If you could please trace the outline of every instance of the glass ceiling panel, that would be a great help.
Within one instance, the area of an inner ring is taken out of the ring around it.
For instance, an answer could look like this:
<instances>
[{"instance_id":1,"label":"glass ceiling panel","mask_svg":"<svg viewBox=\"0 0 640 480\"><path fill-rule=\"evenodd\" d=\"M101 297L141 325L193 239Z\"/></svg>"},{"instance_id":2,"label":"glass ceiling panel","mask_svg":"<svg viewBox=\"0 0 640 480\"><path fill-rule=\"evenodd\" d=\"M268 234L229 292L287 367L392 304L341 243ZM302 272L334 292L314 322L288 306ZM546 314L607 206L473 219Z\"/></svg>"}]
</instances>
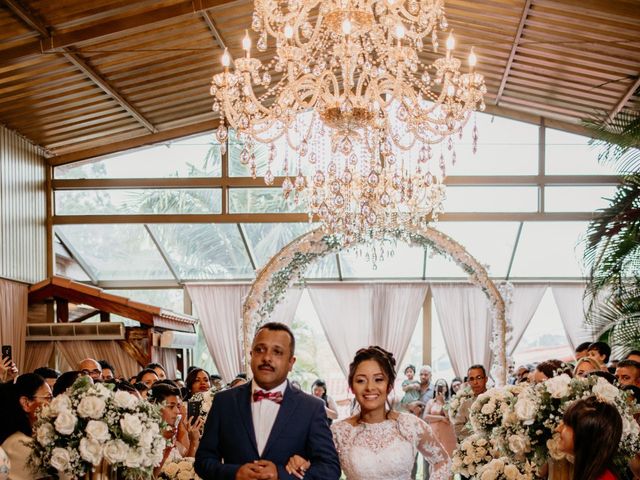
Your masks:
<instances>
[{"instance_id":1,"label":"glass ceiling panel","mask_svg":"<svg viewBox=\"0 0 640 480\"><path fill-rule=\"evenodd\" d=\"M385 260L377 262L377 268L374 268L371 261L367 261L366 254L369 253L366 247L359 249L357 247L340 253L342 275L344 279L353 278L422 278L424 251L422 247L413 247L403 242L399 242L391 248L395 252L393 256L389 257L387 252L385 252Z\"/></svg>"},{"instance_id":2,"label":"glass ceiling panel","mask_svg":"<svg viewBox=\"0 0 640 480\"><path fill-rule=\"evenodd\" d=\"M610 204L610 200L615 196L616 186L589 186L567 187L553 187L547 186L545 189L545 211L552 212L592 212L606 207Z\"/></svg>"},{"instance_id":3,"label":"glass ceiling panel","mask_svg":"<svg viewBox=\"0 0 640 480\"><path fill-rule=\"evenodd\" d=\"M54 192L55 196L55 210L57 215L95 215L118 214L213 214L221 212L221 189L110 189L108 190L63 190Z\"/></svg>"},{"instance_id":4,"label":"glass ceiling panel","mask_svg":"<svg viewBox=\"0 0 640 480\"><path fill-rule=\"evenodd\" d=\"M136 280L159 279L173 279L172 275L142 224L120 224L104 225L60 225L55 227L56 231L61 233L71 244L96 275L99 280Z\"/></svg>"},{"instance_id":5,"label":"glass ceiling panel","mask_svg":"<svg viewBox=\"0 0 640 480\"><path fill-rule=\"evenodd\" d=\"M58 179L146 178L189 177L221 177L221 157L219 145L214 143L213 134L205 134L177 141L158 145L147 148L134 150L105 158L59 166L54 169L54 176Z\"/></svg>"},{"instance_id":6,"label":"glass ceiling panel","mask_svg":"<svg viewBox=\"0 0 640 480\"><path fill-rule=\"evenodd\" d=\"M553 175L616 175L615 169L609 164L602 164L598 162L597 155L599 150L588 145L589 138L584 136L577 135L557 130L550 129L546 129L545 133L546 151L546 173Z\"/></svg>"},{"instance_id":7,"label":"glass ceiling panel","mask_svg":"<svg viewBox=\"0 0 640 480\"><path fill-rule=\"evenodd\" d=\"M440 222L431 225L438 230L446 234L459 243L482 264L488 267L489 275L493 277L505 277L512 252L519 224L515 222ZM427 278L466 278L467 274L456 263L430 251L427 259L426 274Z\"/></svg>"},{"instance_id":8,"label":"glass ceiling panel","mask_svg":"<svg viewBox=\"0 0 640 480\"><path fill-rule=\"evenodd\" d=\"M288 200L285 199L280 188L233 188L229 190L229 209L230 213L298 213L307 211L305 203L301 201L297 204L293 201L292 194Z\"/></svg>"},{"instance_id":9,"label":"glass ceiling panel","mask_svg":"<svg viewBox=\"0 0 640 480\"><path fill-rule=\"evenodd\" d=\"M274 255L290 242L301 235L317 227L317 224L301 223L282 223L252 224L248 223L242 225L246 233L248 243L255 258L257 269L262 268L269 260Z\"/></svg>"},{"instance_id":10,"label":"glass ceiling panel","mask_svg":"<svg viewBox=\"0 0 640 480\"><path fill-rule=\"evenodd\" d=\"M86 273L73 257L64 245L60 241L58 237L54 235L55 272L55 275L64 276L79 281L90 281L90 279Z\"/></svg>"},{"instance_id":11,"label":"glass ceiling panel","mask_svg":"<svg viewBox=\"0 0 640 480\"><path fill-rule=\"evenodd\" d=\"M584 249L582 242L588 225L586 222L525 222L511 272L511 277L583 277L582 264L582 256Z\"/></svg>"},{"instance_id":12,"label":"glass ceiling panel","mask_svg":"<svg viewBox=\"0 0 640 480\"><path fill-rule=\"evenodd\" d=\"M332 279L336 280L339 279L337 264L335 254L329 254L312 264L307 270L304 277L308 279Z\"/></svg>"},{"instance_id":13,"label":"glass ceiling panel","mask_svg":"<svg viewBox=\"0 0 640 480\"><path fill-rule=\"evenodd\" d=\"M255 275L238 229L237 224L161 224L149 226L152 231L176 268L181 279L188 280L217 279L242 279L251 278Z\"/></svg>"},{"instance_id":14,"label":"glass ceiling panel","mask_svg":"<svg viewBox=\"0 0 640 480\"><path fill-rule=\"evenodd\" d=\"M464 129L463 138L456 143L456 165L448 169L448 175L529 175L537 173L538 155L538 126L491 115L477 113L476 118L479 138L477 152L473 155L471 137L474 119L472 118ZM433 151L439 156L438 146Z\"/></svg>"},{"instance_id":15,"label":"glass ceiling panel","mask_svg":"<svg viewBox=\"0 0 640 480\"><path fill-rule=\"evenodd\" d=\"M149 289L119 290L105 290L105 292L128 298L132 300L170 310L179 313L184 313L184 299L183 290L179 289Z\"/></svg>"},{"instance_id":16,"label":"glass ceiling panel","mask_svg":"<svg viewBox=\"0 0 640 480\"><path fill-rule=\"evenodd\" d=\"M460 186L447 186L446 193L447 198L444 203L445 212L536 212L538 207L538 187L532 187L483 186L478 187Z\"/></svg>"}]
</instances>

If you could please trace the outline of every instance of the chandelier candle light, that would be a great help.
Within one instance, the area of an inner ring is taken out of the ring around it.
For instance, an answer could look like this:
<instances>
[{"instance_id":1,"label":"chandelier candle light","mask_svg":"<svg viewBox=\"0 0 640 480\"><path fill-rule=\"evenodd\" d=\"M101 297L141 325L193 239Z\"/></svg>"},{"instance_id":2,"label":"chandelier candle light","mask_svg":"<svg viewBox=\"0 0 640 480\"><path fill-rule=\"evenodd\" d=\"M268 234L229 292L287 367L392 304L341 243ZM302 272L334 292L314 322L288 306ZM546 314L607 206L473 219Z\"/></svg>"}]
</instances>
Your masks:
<instances>
[{"instance_id":1,"label":"chandelier candle light","mask_svg":"<svg viewBox=\"0 0 640 480\"><path fill-rule=\"evenodd\" d=\"M453 56L455 41L451 32L447 38L445 55L428 65L419 56L425 49L424 41L430 42L435 53L438 48L438 31L447 29L443 0L255 0L252 28L257 33L257 50L266 51L270 36L275 40L275 57L265 64L251 56L252 41L247 32L242 43L246 56L235 59L233 71L228 50L222 57L223 72L213 76L211 94L215 97L213 110L221 114L221 122L215 136L224 146L229 136L228 128L233 128L244 146L239 159L257 176L256 148L260 143L268 145L268 163L264 178L266 185L273 185L275 173L283 173L283 195L307 202L309 215L318 217L328 233L345 235L347 240L380 239L389 228L397 228L407 222L418 225L442 213L447 159L455 163L452 135L461 132L474 110L484 110L483 96L486 92L483 76L475 71L476 57L471 48L468 71L461 74L461 61ZM434 157L432 145L445 141L438 154ZM478 132L473 128L474 152Z\"/></svg>"}]
</instances>

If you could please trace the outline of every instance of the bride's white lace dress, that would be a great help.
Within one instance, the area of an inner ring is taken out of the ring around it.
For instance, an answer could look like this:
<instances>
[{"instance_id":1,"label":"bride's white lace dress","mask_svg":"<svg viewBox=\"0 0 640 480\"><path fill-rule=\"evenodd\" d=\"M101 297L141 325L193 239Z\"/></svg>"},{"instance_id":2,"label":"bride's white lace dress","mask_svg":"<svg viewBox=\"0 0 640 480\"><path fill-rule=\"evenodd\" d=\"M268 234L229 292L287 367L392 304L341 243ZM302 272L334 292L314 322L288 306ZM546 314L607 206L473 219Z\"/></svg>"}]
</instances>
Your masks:
<instances>
[{"instance_id":1,"label":"bride's white lace dress","mask_svg":"<svg viewBox=\"0 0 640 480\"><path fill-rule=\"evenodd\" d=\"M451 477L449 456L437 439L428 424L411 414L400 413L397 419L388 419L382 422L373 424L360 423L354 426L345 420L332 425L334 440L339 454L341 466L348 480L409 480L417 451L421 452L431 466L430 480L447 480Z\"/></svg>"}]
</instances>

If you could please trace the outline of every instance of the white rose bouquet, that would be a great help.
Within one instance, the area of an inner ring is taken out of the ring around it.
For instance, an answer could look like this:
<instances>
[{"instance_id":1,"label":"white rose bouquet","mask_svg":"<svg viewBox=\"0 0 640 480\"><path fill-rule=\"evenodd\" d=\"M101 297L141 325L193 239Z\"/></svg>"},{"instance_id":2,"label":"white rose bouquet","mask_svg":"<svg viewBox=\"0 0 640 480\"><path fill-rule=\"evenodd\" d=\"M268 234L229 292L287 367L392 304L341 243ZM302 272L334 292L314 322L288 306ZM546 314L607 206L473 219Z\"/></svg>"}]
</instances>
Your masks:
<instances>
[{"instance_id":1,"label":"white rose bouquet","mask_svg":"<svg viewBox=\"0 0 640 480\"><path fill-rule=\"evenodd\" d=\"M72 478L80 477L105 461L118 471L118 478L131 479L152 479L153 467L160 465L167 442L161 433L164 426L158 407L137 399L128 392L120 391L114 393L110 384L93 384L85 377L80 377L69 391L54 398L51 403L40 410L34 428L35 436L32 453L29 460L35 473L44 474L56 474L63 473Z\"/></svg>"},{"instance_id":2,"label":"white rose bouquet","mask_svg":"<svg viewBox=\"0 0 640 480\"><path fill-rule=\"evenodd\" d=\"M455 418L457 415L459 410L464 403L471 398L473 398L473 392L470 386L466 385L458 390L458 391L445 406L444 408L449 414L450 418Z\"/></svg>"},{"instance_id":3,"label":"white rose bouquet","mask_svg":"<svg viewBox=\"0 0 640 480\"><path fill-rule=\"evenodd\" d=\"M214 396L221 390L213 388L205 392L199 392L195 394L190 398L189 402L200 402L200 416L203 420L203 425L207 418L213 402Z\"/></svg>"},{"instance_id":4,"label":"white rose bouquet","mask_svg":"<svg viewBox=\"0 0 640 480\"><path fill-rule=\"evenodd\" d=\"M496 453L495 449L491 441L483 435L475 434L463 440L453 454L451 469L453 473L457 473L465 477L473 477L477 475L479 468L485 465L492 460Z\"/></svg>"},{"instance_id":5,"label":"white rose bouquet","mask_svg":"<svg viewBox=\"0 0 640 480\"><path fill-rule=\"evenodd\" d=\"M504 417L509 411L517 398L511 392L507 386L503 388L493 388L479 395L472 405L469 414L471 424L475 432L480 433L489 433L495 428L501 425Z\"/></svg>"},{"instance_id":6,"label":"white rose bouquet","mask_svg":"<svg viewBox=\"0 0 640 480\"><path fill-rule=\"evenodd\" d=\"M479 480L530 480L535 478L535 469L532 465L528 463L524 465L517 465L511 462L509 458L505 457L501 457L493 459L488 463L479 468L476 478Z\"/></svg>"},{"instance_id":7,"label":"white rose bouquet","mask_svg":"<svg viewBox=\"0 0 640 480\"><path fill-rule=\"evenodd\" d=\"M164 480L202 480L195 472L194 467L194 458L188 457L178 460L164 463L158 478Z\"/></svg>"}]
</instances>

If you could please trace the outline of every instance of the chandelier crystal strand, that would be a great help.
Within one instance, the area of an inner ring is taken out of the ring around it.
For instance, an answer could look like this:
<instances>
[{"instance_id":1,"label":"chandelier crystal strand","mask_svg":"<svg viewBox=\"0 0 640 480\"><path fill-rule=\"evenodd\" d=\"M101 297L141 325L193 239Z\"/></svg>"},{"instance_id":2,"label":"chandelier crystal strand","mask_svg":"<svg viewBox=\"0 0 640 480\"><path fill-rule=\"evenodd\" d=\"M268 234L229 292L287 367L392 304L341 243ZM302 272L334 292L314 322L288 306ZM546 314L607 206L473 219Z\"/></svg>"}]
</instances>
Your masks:
<instances>
[{"instance_id":1,"label":"chandelier crystal strand","mask_svg":"<svg viewBox=\"0 0 640 480\"><path fill-rule=\"evenodd\" d=\"M453 55L455 41L452 32L447 36L446 53L429 65L422 60L429 43L435 53L438 49L438 32L448 29L443 0L256 0L251 28L256 34L258 52L275 46L275 56L266 64L251 55L252 41L247 31L241 43L246 55L236 59L232 71L230 55L226 50L222 58L223 72L212 77L211 93L215 97L213 109L221 114L221 122L215 136L223 145L228 137L228 128L233 128L245 144L240 158L255 178L256 170L254 150L258 144L267 144L269 153L265 184L272 185L276 174L284 175L282 189L285 197L305 202L310 216L319 218L328 233L340 234L355 242L382 240L389 229L426 222L442 213L445 190L443 182L447 167L444 151L451 162L455 161L453 136L461 131L474 111L484 109L483 97L486 92L483 76L475 71L476 55L471 48L468 73L461 73L461 61ZM442 142L441 155L434 155L431 145ZM392 253L380 246L376 258ZM478 131L473 127L474 151Z\"/></svg>"}]
</instances>

